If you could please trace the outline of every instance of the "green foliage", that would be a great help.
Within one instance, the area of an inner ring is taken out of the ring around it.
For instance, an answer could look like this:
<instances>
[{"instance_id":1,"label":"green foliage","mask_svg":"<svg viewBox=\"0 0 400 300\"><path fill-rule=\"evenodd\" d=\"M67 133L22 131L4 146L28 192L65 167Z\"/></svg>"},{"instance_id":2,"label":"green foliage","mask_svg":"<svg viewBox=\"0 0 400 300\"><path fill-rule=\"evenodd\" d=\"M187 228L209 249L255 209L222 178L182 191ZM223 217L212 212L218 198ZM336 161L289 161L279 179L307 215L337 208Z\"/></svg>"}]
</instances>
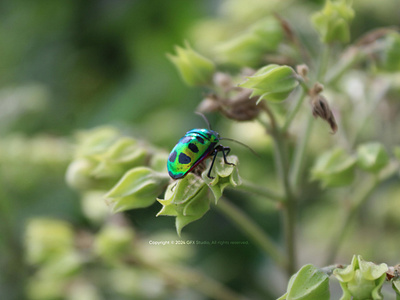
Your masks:
<instances>
[{"instance_id":1,"label":"green foliage","mask_svg":"<svg viewBox=\"0 0 400 300\"><path fill-rule=\"evenodd\" d=\"M356 162L355 158L347 154L344 149L340 148L336 148L321 155L316 162L312 170L312 178L320 180L324 187L336 187L350 185L353 181L355 176L354 171L354 167Z\"/></svg>"},{"instance_id":2,"label":"green foliage","mask_svg":"<svg viewBox=\"0 0 400 300\"><path fill-rule=\"evenodd\" d=\"M288 66L280 66L273 64L264 67L260 69L253 75L249 77L244 83L240 84L241 87L253 89L253 91L250 97L260 96L258 101L260 101L263 99L276 102L280 102L286 99L289 95L296 87L298 85L298 81L296 77L296 74L292 68Z\"/></svg>"},{"instance_id":3,"label":"green foliage","mask_svg":"<svg viewBox=\"0 0 400 300\"><path fill-rule=\"evenodd\" d=\"M360 168L367 171L375 173L379 171L388 164L389 160L389 156L388 156L387 152L382 144L376 142L374 143L363 144L358 147L357 152L358 164Z\"/></svg>"},{"instance_id":4,"label":"green foliage","mask_svg":"<svg viewBox=\"0 0 400 300\"><path fill-rule=\"evenodd\" d=\"M309 264L302 267L297 273L293 275L289 281L288 286L287 293L277 300L298 300L302 299L313 300L330 300L329 283L329 276L314 266Z\"/></svg>"},{"instance_id":5,"label":"green foliage","mask_svg":"<svg viewBox=\"0 0 400 300\"><path fill-rule=\"evenodd\" d=\"M216 205L218 201L222 196L225 188L230 187L234 188L240 185L242 181L239 175L238 168L239 161L237 157L232 155L228 158L230 163L232 163L235 165L227 165L222 158L216 161L214 165L214 172L216 173L211 175L215 178L212 179L207 177L207 172L202 172L202 178L207 185L208 185L212 192L214 196Z\"/></svg>"},{"instance_id":6,"label":"green foliage","mask_svg":"<svg viewBox=\"0 0 400 300\"><path fill-rule=\"evenodd\" d=\"M329 299L329 283L332 272L341 285L344 299L386 299L391 292L382 288L386 277L399 299L398 266L376 265L355 255L350 266L329 264L359 252L375 261L396 261L398 257L398 182L400 150L399 129L399 33L391 27L398 4L396 0L366 1L328 0L317 13L316 2L251 0L195 1L184 2L175 0L157 3L142 1L70 2L56 5L46 1L24 3L6 0L0 13L0 41L2 45L0 68L0 175L0 299L68 300L137 299L272 299L281 294L282 272L290 278L286 294L279 299ZM204 125L193 114L194 109L206 113L214 129L257 150L257 157L239 145L230 145L233 155L227 157L228 165L219 153L209 179L210 156L182 179L173 182L165 169L169 151L185 131ZM327 266L320 269L308 264L298 269L297 258ZM186 40L190 40L170 54L174 44ZM332 289L332 298L339 299L336 289Z\"/></svg>"}]
</instances>

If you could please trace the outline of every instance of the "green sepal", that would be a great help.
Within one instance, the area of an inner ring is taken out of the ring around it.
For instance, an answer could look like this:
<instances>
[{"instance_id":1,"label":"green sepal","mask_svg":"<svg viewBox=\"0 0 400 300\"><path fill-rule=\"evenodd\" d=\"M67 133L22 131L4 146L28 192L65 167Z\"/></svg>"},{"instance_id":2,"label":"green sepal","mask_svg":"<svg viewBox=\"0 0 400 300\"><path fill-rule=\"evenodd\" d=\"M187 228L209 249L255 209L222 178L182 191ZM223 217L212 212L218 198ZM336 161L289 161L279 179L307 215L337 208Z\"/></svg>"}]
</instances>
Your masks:
<instances>
[{"instance_id":1,"label":"green sepal","mask_svg":"<svg viewBox=\"0 0 400 300\"><path fill-rule=\"evenodd\" d=\"M212 192L214 196L216 205L221 197L225 188L229 186L234 187L241 185L242 181L237 168L239 161L237 157L232 155L227 157L227 161L235 165L229 165L225 163L223 158L216 159L214 165L211 175L215 179L208 178L207 174L209 170L207 170L202 173L202 177L204 181L208 185Z\"/></svg>"},{"instance_id":2,"label":"green sepal","mask_svg":"<svg viewBox=\"0 0 400 300\"><path fill-rule=\"evenodd\" d=\"M166 172L166 162L168 158L168 153L160 151L158 151L152 155L149 163L149 167L154 170L160 172Z\"/></svg>"},{"instance_id":3,"label":"green sepal","mask_svg":"<svg viewBox=\"0 0 400 300\"><path fill-rule=\"evenodd\" d=\"M165 193L164 199L157 199L157 201L163 205L157 216L176 216L176 229L179 236L183 228L183 227L192 222L201 218L209 209L210 201L207 186L201 178L192 173L188 173L185 177L174 182L169 185Z\"/></svg>"},{"instance_id":4,"label":"green sepal","mask_svg":"<svg viewBox=\"0 0 400 300\"><path fill-rule=\"evenodd\" d=\"M76 156L79 157L86 157L100 153L103 153L107 149L117 140L120 135L117 129L110 127L99 127L89 130L81 131L76 134L77 143Z\"/></svg>"},{"instance_id":5,"label":"green sepal","mask_svg":"<svg viewBox=\"0 0 400 300\"><path fill-rule=\"evenodd\" d=\"M382 144L377 142L371 142L371 143L360 145L357 149L357 162L359 167L364 170L369 172L376 173L378 172L388 164L389 158L388 154L386 150Z\"/></svg>"},{"instance_id":6,"label":"green sepal","mask_svg":"<svg viewBox=\"0 0 400 300\"><path fill-rule=\"evenodd\" d=\"M290 278L288 285L287 292L277 300L326 300L330 299L329 282L329 276L314 266L310 264L304 266L295 274Z\"/></svg>"},{"instance_id":7,"label":"green sepal","mask_svg":"<svg viewBox=\"0 0 400 300\"><path fill-rule=\"evenodd\" d=\"M378 265L370 262L364 261L360 255L358 256L354 255L351 264L344 269L335 269L333 273L336 276L340 283L343 291L343 295L341 300L345 300L353 298L355 300L362 300L366 299L379 300L383 299L383 298L380 292L386 277L386 273L389 269L385 263Z\"/></svg>"},{"instance_id":8,"label":"green sepal","mask_svg":"<svg viewBox=\"0 0 400 300\"><path fill-rule=\"evenodd\" d=\"M353 182L355 176L354 172L354 168L356 163L356 158L349 155L341 148L336 148L332 150L323 154L318 158L311 171L313 180L320 180L323 187L337 187L349 185Z\"/></svg>"},{"instance_id":9,"label":"green sepal","mask_svg":"<svg viewBox=\"0 0 400 300\"><path fill-rule=\"evenodd\" d=\"M396 300L399 300L400 298L400 280L399 278L392 281L392 287L396 293Z\"/></svg>"},{"instance_id":10,"label":"green sepal","mask_svg":"<svg viewBox=\"0 0 400 300\"><path fill-rule=\"evenodd\" d=\"M93 159L98 162L97 166L92 172L92 176L99 178L108 178L106 177L116 178L120 176L129 169L137 166L144 165L146 160L147 155L147 150L139 145L137 141L131 138L123 137L117 140L104 152L100 154L93 156Z\"/></svg>"},{"instance_id":11,"label":"green sepal","mask_svg":"<svg viewBox=\"0 0 400 300\"><path fill-rule=\"evenodd\" d=\"M199 193L192 199L187 203L185 205L182 213L177 215L176 220L176 229L179 236L181 236L181 232L184 227L190 223L199 219L209 210L210 204L210 200L208 194L208 189L205 185L204 187L200 189Z\"/></svg>"},{"instance_id":12,"label":"green sepal","mask_svg":"<svg viewBox=\"0 0 400 300\"><path fill-rule=\"evenodd\" d=\"M184 82L191 86L202 85L207 85L212 81L212 77L215 71L215 66L213 62L207 58L194 51L188 43L186 43L184 48L177 46L175 47L176 55L166 54L169 59L175 66L179 72Z\"/></svg>"},{"instance_id":13,"label":"green sepal","mask_svg":"<svg viewBox=\"0 0 400 300\"><path fill-rule=\"evenodd\" d=\"M354 18L354 11L351 6L351 1L345 0L339 0L335 1L327 0L323 9L313 14L312 18L312 22L315 28L318 32L323 43L329 43L337 41L344 43L348 42L350 39L350 32L349 25L350 21Z\"/></svg>"},{"instance_id":14,"label":"green sepal","mask_svg":"<svg viewBox=\"0 0 400 300\"><path fill-rule=\"evenodd\" d=\"M165 173L157 172L147 167L137 167L127 172L111 190L105 196L107 202L112 206L112 210L114 213L124 211L130 209L147 207L154 203L157 197L163 191L169 180L169 176Z\"/></svg>"},{"instance_id":15,"label":"green sepal","mask_svg":"<svg viewBox=\"0 0 400 300\"><path fill-rule=\"evenodd\" d=\"M281 65L272 64L264 67L258 70L253 76L247 77L247 80L238 86L251 89L254 89L250 97L260 96L258 101L264 99L270 101L276 102L280 102L286 99L293 90L298 86L299 82L297 76L295 72L291 67L285 65L279 66Z\"/></svg>"}]
</instances>

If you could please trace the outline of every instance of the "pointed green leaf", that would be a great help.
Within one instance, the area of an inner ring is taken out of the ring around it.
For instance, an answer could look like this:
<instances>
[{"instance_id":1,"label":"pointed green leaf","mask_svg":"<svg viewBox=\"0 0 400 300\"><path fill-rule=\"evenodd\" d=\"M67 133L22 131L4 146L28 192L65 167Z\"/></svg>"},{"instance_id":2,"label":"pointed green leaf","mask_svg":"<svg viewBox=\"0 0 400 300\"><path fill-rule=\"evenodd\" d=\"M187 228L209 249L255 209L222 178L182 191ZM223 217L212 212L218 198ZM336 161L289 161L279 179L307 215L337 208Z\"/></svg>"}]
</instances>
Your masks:
<instances>
[{"instance_id":1,"label":"pointed green leaf","mask_svg":"<svg viewBox=\"0 0 400 300\"><path fill-rule=\"evenodd\" d=\"M288 285L288 289L286 294L278 299L295 300L327 300L330 298L329 285L329 277L328 275L312 265L305 265L295 274L291 278Z\"/></svg>"}]
</instances>

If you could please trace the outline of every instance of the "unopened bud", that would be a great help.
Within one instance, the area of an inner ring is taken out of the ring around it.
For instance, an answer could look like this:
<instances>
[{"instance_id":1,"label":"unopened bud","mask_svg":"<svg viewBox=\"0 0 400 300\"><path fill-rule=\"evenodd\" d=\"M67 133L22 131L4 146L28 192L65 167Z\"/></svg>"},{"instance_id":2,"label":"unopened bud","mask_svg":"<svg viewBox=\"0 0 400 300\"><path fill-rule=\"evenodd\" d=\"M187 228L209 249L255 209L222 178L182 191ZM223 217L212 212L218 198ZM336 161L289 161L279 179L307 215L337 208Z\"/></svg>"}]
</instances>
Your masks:
<instances>
[{"instance_id":1,"label":"unopened bud","mask_svg":"<svg viewBox=\"0 0 400 300\"><path fill-rule=\"evenodd\" d=\"M250 97L260 96L259 101L263 99L270 101L279 102L285 100L292 91L296 88L299 83L295 71L291 67L284 65L278 65L272 64L264 67L259 70L252 76L248 77L247 81L243 82L239 86L246 88L252 89L253 91Z\"/></svg>"},{"instance_id":2,"label":"unopened bud","mask_svg":"<svg viewBox=\"0 0 400 300\"><path fill-rule=\"evenodd\" d=\"M192 49L188 43L186 43L185 48L176 47L176 55L167 54L168 57L178 70L182 78L187 84L192 86L199 85L206 85L211 82L213 75L215 71L215 66L213 62L207 58L201 55Z\"/></svg>"},{"instance_id":3,"label":"unopened bud","mask_svg":"<svg viewBox=\"0 0 400 300\"><path fill-rule=\"evenodd\" d=\"M308 81L308 77L307 77L309 70L308 66L304 64L300 64L302 65L297 65L296 68L296 72L305 80L303 81Z\"/></svg>"},{"instance_id":4,"label":"unopened bud","mask_svg":"<svg viewBox=\"0 0 400 300\"><path fill-rule=\"evenodd\" d=\"M335 1L327 0L324 7L321 11L316 12L312 17L312 21L314 26L319 33L321 40L325 43L330 43L336 41L342 42L344 43L349 41L350 37L349 23L354 17L354 12L351 6L350 1L346 0L337 0Z\"/></svg>"}]
</instances>

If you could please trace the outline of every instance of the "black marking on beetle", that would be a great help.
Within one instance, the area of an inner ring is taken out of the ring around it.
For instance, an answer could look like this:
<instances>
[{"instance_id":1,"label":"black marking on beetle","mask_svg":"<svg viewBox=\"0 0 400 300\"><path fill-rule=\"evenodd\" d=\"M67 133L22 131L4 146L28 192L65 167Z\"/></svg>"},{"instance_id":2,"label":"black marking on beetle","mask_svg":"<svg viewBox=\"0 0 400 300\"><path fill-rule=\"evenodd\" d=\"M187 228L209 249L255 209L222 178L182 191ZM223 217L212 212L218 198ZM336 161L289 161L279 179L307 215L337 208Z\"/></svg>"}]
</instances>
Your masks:
<instances>
[{"instance_id":1,"label":"black marking on beetle","mask_svg":"<svg viewBox=\"0 0 400 300\"><path fill-rule=\"evenodd\" d=\"M180 173L174 174L170 171L168 171L169 174L172 179L178 179L184 176L181 176L184 174Z\"/></svg>"},{"instance_id":2,"label":"black marking on beetle","mask_svg":"<svg viewBox=\"0 0 400 300\"><path fill-rule=\"evenodd\" d=\"M178 159L179 163L184 164L189 164L191 162L191 158L184 153L183 152L179 154L179 158Z\"/></svg>"},{"instance_id":3,"label":"black marking on beetle","mask_svg":"<svg viewBox=\"0 0 400 300\"><path fill-rule=\"evenodd\" d=\"M170 154L168 159L170 162L174 162L177 156L177 154L176 150L171 153Z\"/></svg>"},{"instance_id":4,"label":"black marking on beetle","mask_svg":"<svg viewBox=\"0 0 400 300\"><path fill-rule=\"evenodd\" d=\"M204 139L202 137L198 136L196 136L196 139L202 144L204 144Z\"/></svg>"},{"instance_id":5,"label":"black marking on beetle","mask_svg":"<svg viewBox=\"0 0 400 300\"><path fill-rule=\"evenodd\" d=\"M194 153L198 153L199 150L197 146L193 143L189 143L188 146L189 149Z\"/></svg>"}]
</instances>

